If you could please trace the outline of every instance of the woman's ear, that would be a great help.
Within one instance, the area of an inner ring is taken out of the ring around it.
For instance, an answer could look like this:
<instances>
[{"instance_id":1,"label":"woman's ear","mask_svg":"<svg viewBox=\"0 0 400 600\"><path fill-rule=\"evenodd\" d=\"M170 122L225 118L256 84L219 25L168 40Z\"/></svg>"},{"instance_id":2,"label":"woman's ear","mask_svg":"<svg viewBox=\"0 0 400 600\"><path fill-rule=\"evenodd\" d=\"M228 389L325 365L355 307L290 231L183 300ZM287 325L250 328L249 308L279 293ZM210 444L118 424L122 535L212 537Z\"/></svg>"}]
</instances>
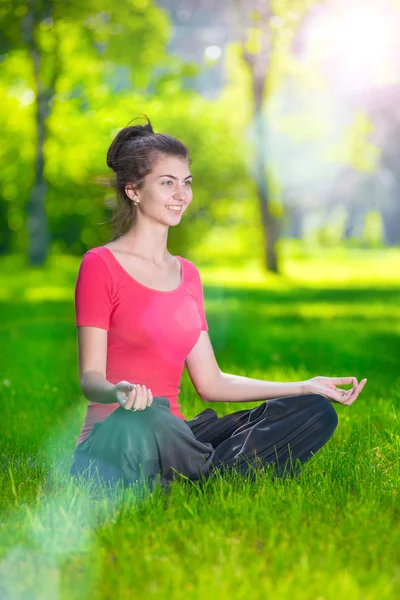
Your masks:
<instances>
[{"instance_id":1,"label":"woman's ear","mask_svg":"<svg viewBox=\"0 0 400 600\"><path fill-rule=\"evenodd\" d=\"M127 184L125 187L125 192L128 197L132 200L137 200L138 198L138 194L134 185L132 184Z\"/></svg>"}]
</instances>

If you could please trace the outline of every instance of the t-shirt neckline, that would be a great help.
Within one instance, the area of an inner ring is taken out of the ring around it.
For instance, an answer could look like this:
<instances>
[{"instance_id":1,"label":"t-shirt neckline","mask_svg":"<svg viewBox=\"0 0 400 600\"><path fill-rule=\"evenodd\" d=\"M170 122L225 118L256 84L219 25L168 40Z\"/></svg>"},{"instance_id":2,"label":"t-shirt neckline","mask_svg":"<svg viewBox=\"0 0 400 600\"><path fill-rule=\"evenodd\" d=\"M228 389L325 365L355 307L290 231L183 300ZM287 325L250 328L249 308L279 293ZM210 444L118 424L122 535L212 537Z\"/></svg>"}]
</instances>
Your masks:
<instances>
[{"instance_id":1,"label":"t-shirt neckline","mask_svg":"<svg viewBox=\"0 0 400 600\"><path fill-rule=\"evenodd\" d=\"M136 284L145 289L152 292L162 294L170 294L178 292L183 286L185 274L184 276L184 262L181 256L176 256L180 262L181 268L181 281L178 287L173 290L159 290L146 286L135 279L121 264L117 259L113 253L109 248L105 246L100 246L103 248L109 253L114 261L125 274L129 278L135 282Z\"/></svg>"}]
</instances>

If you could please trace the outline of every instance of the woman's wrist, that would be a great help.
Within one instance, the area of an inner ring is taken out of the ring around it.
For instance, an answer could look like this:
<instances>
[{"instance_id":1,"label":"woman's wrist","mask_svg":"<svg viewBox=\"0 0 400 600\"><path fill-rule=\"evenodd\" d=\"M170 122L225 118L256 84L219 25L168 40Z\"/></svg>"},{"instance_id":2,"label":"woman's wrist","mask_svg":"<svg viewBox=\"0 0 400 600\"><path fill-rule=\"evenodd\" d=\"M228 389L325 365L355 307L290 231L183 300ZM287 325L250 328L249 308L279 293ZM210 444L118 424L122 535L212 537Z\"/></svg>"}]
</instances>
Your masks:
<instances>
[{"instance_id":1,"label":"woman's wrist","mask_svg":"<svg viewBox=\"0 0 400 600\"><path fill-rule=\"evenodd\" d=\"M305 380L300 382L300 394L304 395L309 393L309 380Z\"/></svg>"},{"instance_id":2,"label":"woman's wrist","mask_svg":"<svg viewBox=\"0 0 400 600\"><path fill-rule=\"evenodd\" d=\"M117 403L116 390L116 386L107 380L100 374L93 371L89 371L84 374L81 383L81 388L83 393L87 400L98 403L109 404Z\"/></svg>"}]
</instances>

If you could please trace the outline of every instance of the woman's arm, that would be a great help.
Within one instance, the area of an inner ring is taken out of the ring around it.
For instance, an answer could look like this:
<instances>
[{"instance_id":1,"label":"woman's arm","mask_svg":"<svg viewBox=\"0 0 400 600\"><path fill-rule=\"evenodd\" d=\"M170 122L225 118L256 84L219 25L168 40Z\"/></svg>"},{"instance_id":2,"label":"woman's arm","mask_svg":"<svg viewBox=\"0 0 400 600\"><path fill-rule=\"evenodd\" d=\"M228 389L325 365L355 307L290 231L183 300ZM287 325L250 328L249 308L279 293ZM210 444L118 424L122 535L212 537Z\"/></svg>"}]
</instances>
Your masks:
<instances>
[{"instance_id":1,"label":"woman's arm","mask_svg":"<svg viewBox=\"0 0 400 600\"><path fill-rule=\"evenodd\" d=\"M295 395L306 393L305 386L305 382L276 382L254 379L236 375L221 372L214 382L211 394L202 398L207 402L252 402L272 398Z\"/></svg>"},{"instance_id":2,"label":"woman's arm","mask_svg":"<svg viewBox=\"0 0 400 600\"><path fill-rule=\"evenodd\" d=\"M365 379L358 383L357 378L353 376L336 378L320 376L304 381L296 382L276 382L254 379L220 372L213 383L212 390L203 400L210 402L247 402L287 396L307 394L311 393L324 395L331 400L347 405L352 404L364 387L367 380ZM343 390L336 387L338 385L347 385L352 383L352 387L348 390Z\"/></svg>"},{"instance_id":3,"label":"woman's arm","mask_svg":"<svg viewBox=\"0 0 400 600\"><path fill-rule=\"evenodd\" d=\"M79 378L81 389L84 395L89 401L103 403L113 403L117 402L115 385L106 380L107 344L107 339L108 333L106 329L90 326L77 326L78 340L78 348Z\"/></svg>"},{"instance_id":4,"label":"woman's arm","mask_svg":"<svg viewBox=\"0 0 400 600\"><path fill-rule=\"evenodd\" d=\"M83 394L89 401L108 404L109 403L116 403L117 401L115 385L106 380L104 376L94 371L87 371L83 373L80 383Z\"/></svg>"}]
</instances>

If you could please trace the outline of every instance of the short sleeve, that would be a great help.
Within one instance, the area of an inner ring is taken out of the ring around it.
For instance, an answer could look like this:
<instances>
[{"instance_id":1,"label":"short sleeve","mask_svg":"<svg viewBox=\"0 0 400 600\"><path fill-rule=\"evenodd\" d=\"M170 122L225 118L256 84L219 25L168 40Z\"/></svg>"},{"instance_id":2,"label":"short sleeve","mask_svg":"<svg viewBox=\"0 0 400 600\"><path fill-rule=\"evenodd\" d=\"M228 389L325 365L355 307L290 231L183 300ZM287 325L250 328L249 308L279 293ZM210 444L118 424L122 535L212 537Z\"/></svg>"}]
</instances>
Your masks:
<instances>
[{"instance_id":1,"label":"short sleeve","mask_svg":"<svg viewBox=\"0 0 400 600\"><path fill-rule=\"evenodd\" d=\"M197 274L196 281L196 299L198 311L201 319L201 330L208 331L208 326L205 314L204 299L204 293L201 279L200 274L196 267Z\"/></svg>"},{"instance_id":2,"label":"short sleeve","mask_svg":"<svg viewBox=\"0 0 400 600\"><path fill-rule=\"evenodd\" d=\"M93 326L108 330L110 323L110 317L113 307L113 284L110 272L107 265L101 257L90 251L83 255L76 280L75 291L76 326Z\"/></svg>"}]
</instances>

